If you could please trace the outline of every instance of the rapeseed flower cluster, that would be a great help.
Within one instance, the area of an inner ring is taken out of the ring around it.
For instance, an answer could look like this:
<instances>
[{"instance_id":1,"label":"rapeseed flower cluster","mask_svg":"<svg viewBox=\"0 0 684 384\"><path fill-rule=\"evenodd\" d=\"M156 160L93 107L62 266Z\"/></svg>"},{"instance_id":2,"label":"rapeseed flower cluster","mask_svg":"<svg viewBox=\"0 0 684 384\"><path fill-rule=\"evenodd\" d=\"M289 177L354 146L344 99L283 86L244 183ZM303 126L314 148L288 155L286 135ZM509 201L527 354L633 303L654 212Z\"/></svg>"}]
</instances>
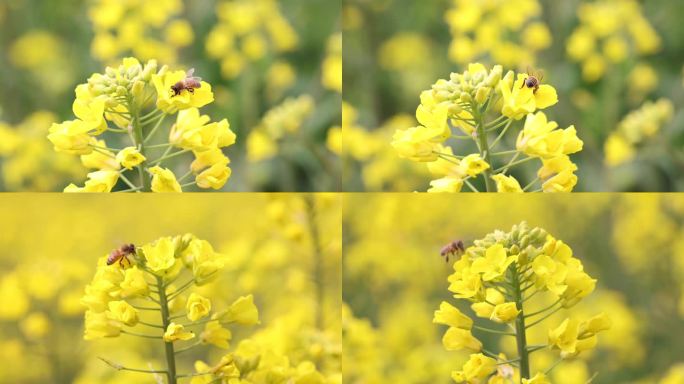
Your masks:
<instances>
[{"instance_id":1,"label":"rapeseed flower cluster","mask_svg":"<svg viewBox=\"0 0 684 384\"><path fill-rule=\"evenodd\" d=\"M519 192L531 190L537 183L541 184L535 191L554 192L570 192L577 183L576 166L568 156L581 150L584 144L578 137L574 126L558 130L558 123L549 120L542 110L558 103L557 91L549 84L540 84L541 78L532 74L508 72L503 76L503 67L496 65L489 71L483 64L469 64L468 69L462 73L452 73L449 79L440 79L428 90L421 93L421 103L416 112L419 126L397 131L393 137L392 145L400 157L425 163L432 174L440 177L430 182L431 187L427 192L459 192L464 185L475 192L479 189L471 182L482 174L486 191ZM512 167L533 160L541 162L536 177L523 188L515 177L509 174ZM518 132L514 150L493 151L498 144L505 144L505 136L513 124L524 118L524 124ZM488 111L494 111L497 117L487 121ZM446 140L453 140L458 145L448 146Z\"/></svg>"},{"instance_id":2,"label":"rapeseed flower cluster","mask_svg":"<svg viewBox=\"0 0 684 384\"><path fill-rule=\"evenodd\" d=\"M359 176L366 190L378 191L387 189L392 190L410 190L420 186L420 184L429 174L426 168L418 163L406 160L397 161L395 152L388 147L387 143L397 129L416 124L415 118L411 115L401 114L394 116L383 123L377 129L369 130L358 123L358 112L350 103L342 102L342 126L337 133L331 130L328 137L328 147L344 159L344 185L350 185L355 182L354 178ZM338 134L339 144L333 145L331 141L334 134Z\"/></svg>"},{"instance_id":3,"label":"rapeseed flower cluster","mask_svg":"<svg viewBox=\"0 0 684 384\"><path fill-rule=\"evenodd\" d=\"M273 0L222 0L217 3L216 12L219 21L211 29L205 41L205 49L210 58L220 61L221 71L222 76L227 79L237 78L242 72L252 64L260 61L270 56L292 51L298 46L299 38L295 30L281 11L278 2Z\"/></svg>"},{"instance_id":4,"label":"rapeseed flower cluster","mask_svg":"<svg viewBox=\"0 0 684 384\"><path fill-rule=\"evenodd\" d=\"M530 365L530 354L543 349L557 350L558 361L574 358L582 352L596 348L598 333L610 328L611 322L604 312L581 321L574 316L570 316L552 328L548 329L548 341L542 345L527 346L527 331L561 310L573 307L595 289L596 281L586 273L580 260L574 257L570 247L540 228L528 228L524 222L513 227L510 232L494 231L467 248L452 243L442 248L442 255L459 258L453 265L454 271L449 277L449 290L455 298L469 301L474 317L489 319L493 326L476 325L472 317L465 314L458 308L445 301L434 314L433 322L450 326L442 338L443 346L449 351L466 350L470 352L470 357L460 370L452 371L452 379L457 382L476 383L497 381L502 383L514 381L522 383L549 383L547 375L557 363L545 371L532 371ZM517 357L509 360L504 353L498 354L486 348L473 334L480 332L512 337L516 340ZM551 295L555 298L552 304L541 309L532 311L523 304L536 294ZM502 330L497 324L504 324L508 327Z\"/></svg>"},{"instance_id":5,"label":"rapeseed flower cluster","mask_svg":"<svg viewBox=\"0 0 684 384\"><path fill-rule=\"evenodd\" d=\"M216 277L226 262L225 256L216 253L208 242L189 235L161 238L152 243L137 247L132 244L124 246L99 260L97 270L81 301L88 309L85 314L85 340L91 340L126 335L163 341L167 364L164 370L130 368L102 358L107 363L118 370L125 370L165 375L170 383L176 383L180 376L176 371L176 354L202 345L210 344L224 349L228 348L233 335L228 325L255 325L259 323L259 315L251 295L239 297L225 309L213 308L211 300L195 292L190 292L190 288L203 286ZM234 354L226 354L213 369L203 363L205 368L197 373L201 376L207 376L212 380L232 378L239 378L246 373L244 365L242 373ZM197 340L181 348L182 341ZM150 313L154 314L162 320L154 320ZM136 331L142 327L145 331Z\"/></svg>"},{"instance_id":6,"label":"rapeseed flower cluster","mask_svg":"<svg viewBox=\"0 0 684 384\"><path fill-rule=\"evenodd\" d=\"M312 114L314 110L314 102L313 98L307 95L303 95L296 98L291 98L287 99L281 104L270 110L265 114L259 127L255 128L250 134L247 139L248 159L255 162L269 159L277 154L279 144L278 142L289 137L296 136L301 133L301 129L304 123Z\"/></svg>"},{"instance_id":7,"label":"rapeseed flower cluster","mask_svg":"<svg viewBox=\"0 0 684 384\"><path fill-rule=\"evenodd\" d=\"M2 163L2 182L5 189L12 191L51 191L59 187L63 179L80 179L85 177L85 169L75 157L66 154L56 153L51 149L50 143L45 140L48 127L58 119L51 112L39 111L30 115L23 121L17 125L13 126L0 122L0 157L4 159Z\"/></svg>"},{"instance_id":8,"label":"rapeseed flower cluster","mask_svg":"<svg viewBox=\"0 0 684 384\"><path fill-rule=\"evenodd\" d=\"M663 128L672 120L674 112L674 107L671 101L663 98L653 102L646 102L640 108L629 113L618 125L617 129L610 134L604 143L605 163L611 167L620 165L628 162L634 159L642 146L654 141L657 136L662 133ZM656 145L662 145L661 142Z\"/></svg>"},{"instance_id":9,"label":"rapeseed flower cluster","mask_svg":"<svg viewBox=\"0 0 684 384\"><path fill-rule=\"evenodd\" d=\"M48 138L54 146L55 151L79 156L84 166L93 170L82 188L71 183L64 192L111 192L121 180L128 187L127 191L180 192L183 187L194 185L204 189L221 189L230 177L229 159L224 155L222 148L235 144L236 138L226 118L216 123L198 109L214 101L211 85L194 77L182 70L174 71L165 66L159 68L157 62L152 59L143 65L136 58L127 58L117 67L108 67L103 74L97 73L89 78L87 83L77 86L73 109L76 119L52 125L49 130ZM194 160L179 179L170 168L162 166L164 162L190 152L194 155ZM169 115L177 120L159 143L162 124ZM174 88L190 80L197 82L191 87ZM184 180L194 175L196 180L180 185ZM137 170L137 181L131 181L133 169ZM109 147L107 141L116 143L120 148ZM112 134L112 139L103 137L106 132Z\"/></svg>"},{"instance_id":10,"label":"rapeseed flower cluster","mask_svg":"<svg viewBox=\"0 0 684 384\"><path fill-rule=\"evenodd\" d=\"M537 53L549 47L552 43L552 37L549 28L540 18L542 10L541 6L537 0L486 0L482 1L452 0L452 5L445 15L445 19L450 29L452 40L449 49L449 57L452 61L464 65L471 62L481 60L487 62L499 63L506 67L518 67L533 64Z\"/></svg>"},{"instance_id":11,"label":"rapeseed flower cluster","mask_svg":"<svg viewBox=\"0 0 684 384\"><path fill-rule=\"evenodd\" d=\"M132 55L144 61L155 59L168 63L177 63L178 49L189 46L194 40L194 30L188 21L181 17L185 9L182 0L162 0L153 2L136 0L121 1L117 0L97 0L90 3L88 10L88 17L92 23L95 35L91 43L91 51L94 57L105 63L111 63L116 59L126 55Z\"/></svg>"},{"instance_id":12,"label":"rapeseed flower cluster","mask_svg":"<svg viewBox=\"0 0 684 384\"><path fill-rule=\"evenodd\" d=\"M661 40L657 32L643 14L640 3L634 0L598 0L582 2L577 9L577 13L580 23L572 32L566 43L566 51L570 59L581 64L583 79L588 82L594 82L603 78L610 68L624 62L629 58L637 58L657 53L661 46Z\"/></svg>"}]
</instances>

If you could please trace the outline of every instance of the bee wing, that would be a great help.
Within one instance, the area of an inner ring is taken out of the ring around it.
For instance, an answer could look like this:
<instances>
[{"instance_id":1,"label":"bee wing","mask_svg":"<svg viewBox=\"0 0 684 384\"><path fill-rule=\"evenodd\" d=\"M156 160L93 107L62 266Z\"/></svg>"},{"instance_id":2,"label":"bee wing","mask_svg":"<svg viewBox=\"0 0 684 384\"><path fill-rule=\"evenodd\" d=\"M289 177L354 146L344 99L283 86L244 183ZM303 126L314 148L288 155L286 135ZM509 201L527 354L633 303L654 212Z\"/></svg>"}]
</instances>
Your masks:
<instances>
[{"instance_id":1,"label":"bee wing","mask_svg":"<svg viewBox=\"0 0 684 384\"><path fill-rule=\"evenodd\" d=\"M195 71L195 69L194 68L190 68L186 73L186 77L192 77Z\"/></svg>"},{"instance_id":2,"label":"bee wing","mask_svg":"<svg viewBox=\"0 0 684 384\"><path fill-rule=\"evenodd\" d=\"M543 81L544 75L545 74L543 70L538 70L538 73L537 71L539 82L541 83L542 79Z\"/></svg>"}]
</instances>

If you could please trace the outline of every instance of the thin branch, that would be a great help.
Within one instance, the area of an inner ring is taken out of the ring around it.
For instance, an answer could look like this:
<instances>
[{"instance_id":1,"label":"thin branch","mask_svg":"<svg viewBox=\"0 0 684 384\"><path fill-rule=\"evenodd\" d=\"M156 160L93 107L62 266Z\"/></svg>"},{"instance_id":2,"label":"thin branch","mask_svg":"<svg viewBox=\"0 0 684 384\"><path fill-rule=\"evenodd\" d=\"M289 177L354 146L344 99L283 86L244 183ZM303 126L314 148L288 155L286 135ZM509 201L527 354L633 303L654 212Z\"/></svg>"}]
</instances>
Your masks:
<instances>
[{"instance_id":1,"label":"thin branch","mask_svg":"<svg viewBox=\"0 0 684 384\"><path fill-rule=\"evenodd\" d=\"M177 297L180 294L195 283L195 279L191 279L191 280L187 282L179 288L177 289L172 293L168 294L168 301L170 301Z\"/></svg>"},{"instance_id":2,"label":"thin branch","mask_svg":"<svg viewBox=\"0 0 684 384\"><path fill-rule=\"evenodd\" d=\"M559 298L551 305L543 309L525 315L525 318L533 317L534 316L540 314L549 310L556 306L557 304L561 302L561 299Z\"/></svg>"},{"instance_id":3,"label":"thin branch","mask_svg":"<svg viewBox=\"0 0 684 384\"><path fill-rule=\"evenodd\" d=\"M144 307L142 306L130 305L134 308L140 310L157 311L159 311L160 308L150 307Z\"/></svg>"},{"instance_id":4,"label":"thin branch","mask_svg":"<svg viewBox=\"0 0 684 384\"><path fill-rule=\"evenodd\" d=\"M163 370L151 370L132 368L126 367L122 365L112 362L104 358L100 357L97 358L99 359L107 364L113 368L119 371L123 370L128 371L145 373L156 374L167 374L167 371Z\"/></svg>"},{"instance_id":5,"label":"thin branch","mask_svg":"<svg viewBox=\"0 0 684 384\"><path fill-rule=\"evenodd\" d=\"M203 343L200 341L198 341L184 348L179 349L174 352L176 354L178 354L192 349L196 347L201 345Z\"/></svg>"},{"instance_id":6,"label":"thin branch","mask_svg":"<svg viewBox=\"0 0 684 384\"><path fill-rule=\"evenodd\" d=\"M164 327L162 325L147 323L139 320L138 323L139 323L146 326L155 328L164 329Z\"/></svg>"},{"instance_id":7,"label":"thin branch","mask_svg":"<svg viewBox=\"0 0 684 384\"><path fill-rule=\"evenodd\" d=\"M513 333L504 331L494 330L488 328L482 327L475 325L471 326L475 329L485 332L489 332L489 333L505 335L511 336L515 336L517 334Z\"/></svg>"},{"instance_id":8,"label":"thin branch","mask_svg":"<svg viewBox=\"0 0 684 384\"><path fill-rule=\"evenodd\" d=\"M472 184L469 180L465 179L463 179L464 182L472 192L477 193L479 193L479 190L473 185Z\"/></svg>"},{"instance_id":9,"label":"thin branch","mask_svg":"<svg viewBox=\"0 0 684 384\"><path fill-rule=\"evenodd\" d=\"M140 334L128 331L122 329L120 333L143 338L157 339L161 339L163 338L162 336L148 335L144 334Z\"/></svg>"},{"instance_id":10,"label":"thin branch","mask_svg":"<svg viewBox=\"0 0 684 384\"><path fill-rule=\"evenodd\" d=\"M528 329L532 327L546 319L557 312L564 307L560 306L546 315L540 319L526 326L525 329Z\"/></svg>"}]
</instances>

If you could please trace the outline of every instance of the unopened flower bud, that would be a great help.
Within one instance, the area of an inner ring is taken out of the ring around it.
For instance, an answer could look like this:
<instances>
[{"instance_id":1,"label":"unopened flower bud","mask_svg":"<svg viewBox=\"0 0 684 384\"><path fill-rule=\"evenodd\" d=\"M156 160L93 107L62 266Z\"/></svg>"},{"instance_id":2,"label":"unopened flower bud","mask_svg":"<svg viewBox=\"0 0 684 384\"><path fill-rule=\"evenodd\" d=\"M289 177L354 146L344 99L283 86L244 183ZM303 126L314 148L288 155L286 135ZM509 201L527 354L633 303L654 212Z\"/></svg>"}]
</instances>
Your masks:
<instances>
[{"instance_id":1,"label":"unopened flower bud","mask_svg":"<svg viewBox=\"0 0 684 384\"><path fill-rule=\"evenodd\" d=\"M526 234L522 236L519 243L521 248L527 248L530 242L530 236L527 234Z\"/></svg>"},{"instance_id":2,"label":"unopened flower bud","mask_svg":"<svg viewBox=\"0 0 684 384\"><path fill-rule=\"evenodd\" d=\"M132 90L131 92L134 97L142 102L145 98L144 96L145 88L145 83L141 81L136 81L133 85Z\"/></svg>"},{"instance_id":3,"label":"unopened flower bud","mask_svg":"<svg viewBox=\"0 0 684 384\"><path fill-rule=\"evenodd\" d=\"M117 96L125 96L128 92L125 86L119 86L116 88L116 92L115 92Z\"/></svg>"},{"instance_id":4,"label":"unopened flower bud","mask_svg":"<svg viewBox=\"0 0 684 384\"><path fill-rule=\"evenodd\" d=\"M487 99L489 96L491 89L488 87L482 87L478 88L476 93L475 100L478 104L484 104Z\"/></svg>"}]
</instances>

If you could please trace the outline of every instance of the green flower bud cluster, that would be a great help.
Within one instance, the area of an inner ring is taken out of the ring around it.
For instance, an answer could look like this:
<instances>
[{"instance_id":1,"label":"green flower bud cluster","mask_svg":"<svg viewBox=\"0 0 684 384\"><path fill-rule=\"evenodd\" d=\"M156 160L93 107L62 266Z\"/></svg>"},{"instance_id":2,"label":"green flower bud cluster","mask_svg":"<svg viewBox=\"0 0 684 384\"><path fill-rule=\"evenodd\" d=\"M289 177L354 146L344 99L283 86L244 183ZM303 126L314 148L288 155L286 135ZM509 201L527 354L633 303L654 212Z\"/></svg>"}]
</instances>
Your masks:
<instances>
[{"instance_id":1,"label":"green flower bud cluster","mask_svg":"<svg viewBox=\"0 0 684 384\"><path fill-rule=\"evenodd\" d=\"M432 87L433 97L437 103L447 102L453 104L450 108L450 112L457 113L461 111L465 105L474 104L482 105L486 102L490 95L494 92L502 77L503 68L499 65L495 65L490 71L483 71L479 68L475 71L466 70L462 73L451 73L449 80L441 79L436 82Z\"/></svg>"},{"instance_id":2,"label":"green flower bud cluster","mask_svg":"<svg viewBox=\"0 0 684 384\"><path fill-rule=\"evenodd\" d=\"M168 71L168 66L163 66L159 70L157 60L149 60L144 66L135 60L124 60L123 63L116 68L112 67L107 67L104 74L96 73L89 78L87 84L90 94L96 97L103 95L110 96L107 100L107 105L111 107L120 104L121 99L128 99L132 97L139 102L151 100L155 93L155 90L151 83L152 75L156 74L161 75Z\"/></svg>"},{"instance_id":3,"label":"green flower bud cluster","mask_svg":"<svg viewBox=\"0 0 684 384\"><path fill-rule=\"evenodd\" d=\"M486 235L483 239L475 240L473 245L466 251L473 257L484 257L486 249L496 244L500 244L507 250L507 254L512 255L517 255L521 263L525 263L540 254L547 238L548 233L544 229L537 227L530 229L527 223L523 221L519 224L514 225L510 232L504 232L500 230L495 231Z\"/></svg>"}]
</instances>

